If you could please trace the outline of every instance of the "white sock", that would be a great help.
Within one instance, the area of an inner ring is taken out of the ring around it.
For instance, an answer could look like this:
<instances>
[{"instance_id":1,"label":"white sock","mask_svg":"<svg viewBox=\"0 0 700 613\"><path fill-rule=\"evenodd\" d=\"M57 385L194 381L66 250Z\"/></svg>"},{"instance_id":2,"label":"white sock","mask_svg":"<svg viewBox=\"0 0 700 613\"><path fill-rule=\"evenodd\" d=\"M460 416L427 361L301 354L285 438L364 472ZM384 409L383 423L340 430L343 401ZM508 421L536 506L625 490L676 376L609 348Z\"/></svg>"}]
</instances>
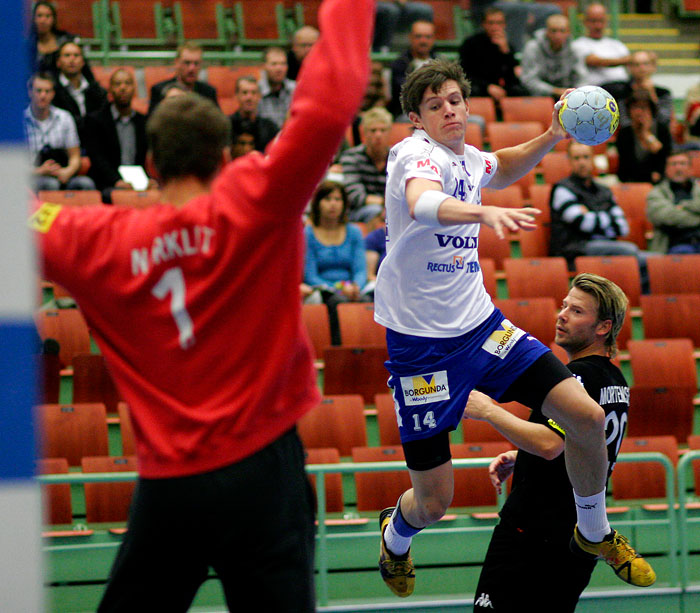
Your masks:
<instances>
[{"instance_id":1,"label":"white sock","mask_svg":"<svg viewBox=\"0 0 700 613\"><path fill-rule=\"evenodd\" d=\"M386 546L390 552L396 555L403 555L409 550L412 538L410 537L403 537L397 533L394 527L394 515L398 512L398 507L397 505L391 520L384 531L384 541Z\"/></svg>"},{"instance_id":2,"label":"white sock","mask_svg":"<svg viewBox=\"0 0 700 613\"><path fill-rule=\"evenodd\" d=\"M585 497L579 496L574 492L577 515L578 528L582 535L588 540L592 542L600 542L610 533L611 529L607 517L605 499L606 490L605 489L597 494Z\"/></svg>"}]
</instances>

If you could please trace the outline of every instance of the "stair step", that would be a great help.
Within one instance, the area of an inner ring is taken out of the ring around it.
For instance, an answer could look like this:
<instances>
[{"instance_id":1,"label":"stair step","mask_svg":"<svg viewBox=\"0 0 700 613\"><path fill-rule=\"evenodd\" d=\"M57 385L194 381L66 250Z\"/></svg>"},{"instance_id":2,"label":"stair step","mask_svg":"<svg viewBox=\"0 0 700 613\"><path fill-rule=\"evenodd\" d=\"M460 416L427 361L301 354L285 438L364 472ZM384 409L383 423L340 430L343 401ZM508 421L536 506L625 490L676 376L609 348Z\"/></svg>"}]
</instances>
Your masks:
<instances>
[{"instance_id":1,"label":"stair step","mask_svg":"<svg viewBox=\"0 0 700 613\"><path fill-rule=\"evenodd\" d=\"M700 58L659 58L658 65L666 67L673 66L682 67L680 66L700 68Z\"/></svg>"},{"instance_id":2,"label":"stair step","mask_svg":"<svg viewBox=\"0 0 700 613\"><path fill-rule=\"evenodd\" d=\"M618 33L619 37L622 38L626 36L651 36L655 37L662 36L679 36L681 31L677 28L666 27L662 28L629 28L625 27L623 28L619 28Z\"/></svg>"},{"instance_id":3,"label":"stair step","mask_svg":"<svg viewBox=\"0 0 700 613\"><path fill-rule=\"evenodd\" d=\"M698 42L630 42L626 44L631 51L643 50L664 51L689 51L698 53Z\"/></svg>"}]
</instances>

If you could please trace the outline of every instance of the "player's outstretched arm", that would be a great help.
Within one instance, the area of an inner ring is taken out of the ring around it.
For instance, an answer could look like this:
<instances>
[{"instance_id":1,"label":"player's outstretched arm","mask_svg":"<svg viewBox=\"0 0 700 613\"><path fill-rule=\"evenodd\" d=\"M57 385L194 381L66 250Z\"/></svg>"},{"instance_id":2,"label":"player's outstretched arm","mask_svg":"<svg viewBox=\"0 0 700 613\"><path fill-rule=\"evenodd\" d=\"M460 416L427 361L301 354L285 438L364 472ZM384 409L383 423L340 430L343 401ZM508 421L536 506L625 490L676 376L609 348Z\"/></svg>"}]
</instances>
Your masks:
<instances>
[{"instance_id":1,"label":"player's outstretched arm","mask_svg":"<svg viewBox=\"0 0 700 613\"><path fill-rule=\"evenodd\" d=\"M493 228L499 237L504 238L505 229L515 231L522 229L530 230L536 228L535 216L541 212L537 209L531 208L512 209L497 207L481 206L463 202L442 192L442 186L439 182L421 178L413 178L408 181L406 188L406 198L410 215L419 222L437 226L444 225L476 223L482 223ZM434 208L431 213L429 206Z\"/></svg>"},{"instance_id":2,"label":"player's outstretched arm","mask_svg":"<svg viewBox=\"0 0 700 613\"><path fill-rule=\"evenodd\" d=\"M259 215L262 202L266 213L280 219L300 216L327 169L343 138L346 129L358 110L369 78L370 47L375 5L374 0L324 0L319 13L320 37L305 59L293 97L289 116L278 137L269 147L265 156L250 154L236 160L225 169L220 182L238 202L249 202Z\"/></svg>"},{"instance_id":3,"label":"player's outstretched arm","mask_svg":"<svg viewBox=\"0 0 700 613\"><path fill-rule=\"evenodd\" d=\"M490 188L499 189L510 185L522 177L535 167L548 152L560 141L566 138L570 138L558 121L558 114L560 103L558 102L554 108L551 125L546 132L526 142L516 146L501 149L495 152L498 162L498 166L495 174L489 183Z\"/></svg>"},{"instance_id":4,"label":"player's outstretched arm","mask_svg":"<svg viewBox=\"0 0 700 613\"><path fill-rule=\"evenodd\" d=\"M548 460L554 459L564 450L565 442L560 436L544 425L524 420L514 415L496 403L488 396L474 389L470 394L464 413L463 419L474 419L487 422L518 448ZM464 426L468 428L468 423Z\"/></svg>"}]
</instances>

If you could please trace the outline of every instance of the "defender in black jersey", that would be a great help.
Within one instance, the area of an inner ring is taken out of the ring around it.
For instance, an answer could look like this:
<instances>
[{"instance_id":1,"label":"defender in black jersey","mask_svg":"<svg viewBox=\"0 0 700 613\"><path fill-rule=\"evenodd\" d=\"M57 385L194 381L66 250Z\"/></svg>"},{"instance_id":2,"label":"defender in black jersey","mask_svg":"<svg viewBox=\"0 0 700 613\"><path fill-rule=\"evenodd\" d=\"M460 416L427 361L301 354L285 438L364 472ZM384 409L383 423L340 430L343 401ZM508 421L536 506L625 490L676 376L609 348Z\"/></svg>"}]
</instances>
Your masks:
<instances>
[{"instance_id":1,"label":"defender in black jersey","mask_svg":"<svg viewBox=\"0 0 700 613\"><path fill-rule=\"evenodd\" d=\"M564 455L564 429L534 409L528 421L519 419L479 392L471 393L464 417L487 421L520 449L499 455L490 466L491 479L497 489L513 474L512 490L500 513L501 520L494 530L475 594L474 611L516 612L531 607L541 612L562 613L574 611L580 595L588 583L596 561L575 555L570 550L571 533L577 521L572 487L567 476ZM610 360L616 353L616 338L624 319L628 301L618 286L604 278L585 273L576 277L558 315L555 342L566 350L570 360L568 367L592 398L602 406L606 414L606 439L609 461L608 478L612 471L626 427L629 402L629 388L620 370Z\"/></svg>"}]
</instances>

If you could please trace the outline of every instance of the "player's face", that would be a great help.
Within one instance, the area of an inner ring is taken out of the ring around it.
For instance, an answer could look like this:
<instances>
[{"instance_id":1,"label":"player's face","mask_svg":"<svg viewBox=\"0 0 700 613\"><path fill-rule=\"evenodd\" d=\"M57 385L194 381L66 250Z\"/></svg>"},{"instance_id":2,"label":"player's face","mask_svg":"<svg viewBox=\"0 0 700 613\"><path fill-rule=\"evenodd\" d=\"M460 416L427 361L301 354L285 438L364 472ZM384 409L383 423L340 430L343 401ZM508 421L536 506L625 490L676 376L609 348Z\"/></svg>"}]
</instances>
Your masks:
<instances>
[{"instance_id":1,"label":"player's face","mask_svg":"<svg viewBox=\"0 0 700 613\"><path fill-rule=\"evenodd\" d=\"M81 72L84 65L84 60L80 48L74 44L66 44L63 47L57 60L57 68L69 78L78 74Z\"/></svg>"},{"instance_id":2,"label":"player's face","mask_svg":"<svg viewBox=\"0 0 700 613\"><path fill-rule=\"evenodd\" d=\"M328 193L325 197L320 199L319 203L321 219L327 221L338 221L342 215L343 209L343 200L340 190L336 189Z\"/></svg>"},{"instance_id":3,"label":"player's face","mask_svg":"<svg viewBox=\"0 0 700 613\"><path fill-rule=\"evenodd\" d=\"M572 173L576 176L583 179L587 179L593 176L593 170L594 166L593 157L593 151L590 146L576 143L571 143L568 154L572 169Z\"/></svg>"},{"instance_id":4,"label":"player's face","mask_svg":"<svg viewBox=\"0 0 700 613\"><path fill-rule=\"evenodd\" d=\"M604 325L598 321L598 307L596 299L591 295L579 289L574 287L569 292L563 302L556 321L555 342L570 354L575 354L592 345L598 338L598 334Z\"/></svg>"},{"instance_id":5,"label":"player's face","mask_svg":"<svg viewBox=\"0 0 700 613\"><path fill-rule=\"evenodd\" d=\"M669 180L674 182L681 183L687 181L690 176L691 167L690 162L687 156L683 154L678 155L672 155L667 158L666 167L666 175Z\"/></svg>"},{"instance_id":6,"label":"player's face","mask_svg":"<svg viewBox=\"0 0 700 613\"><path fill-rule=\"evenodd\" d=\"M180 57L175 60L175 68L176 74L180 81L189 86L193 86L199 75L202 63L202 52L188 49L183 49Z\"/></svg>"},{"instance_id":7,"label":"player's face","mask_svg":"<svg viewBox=\"0 0 700 613\"><path fill-rule=\"evenodd\" d=\"M416 127L425 130L431 138L453 150L456 154L462 154L464 149L466 125L469 114L468 103L464 98L457 82L453 80L447 80L436 93L429 87L424 93L419 109L419 114L409 112L409 118Z\"/></svg>"},{"instance_id":8,"label":"player's face","mask_svg":"<svg viewBox=\"0 0 700 613\"><path fill-rule=\"evenodd\" d=\"M135 92L135 84L133 76L130 72L122 70L116 73L112 78L110 82L110 93L112 98L117 106L125 107L130 105Z\"/></svg>"}]
</instances>

